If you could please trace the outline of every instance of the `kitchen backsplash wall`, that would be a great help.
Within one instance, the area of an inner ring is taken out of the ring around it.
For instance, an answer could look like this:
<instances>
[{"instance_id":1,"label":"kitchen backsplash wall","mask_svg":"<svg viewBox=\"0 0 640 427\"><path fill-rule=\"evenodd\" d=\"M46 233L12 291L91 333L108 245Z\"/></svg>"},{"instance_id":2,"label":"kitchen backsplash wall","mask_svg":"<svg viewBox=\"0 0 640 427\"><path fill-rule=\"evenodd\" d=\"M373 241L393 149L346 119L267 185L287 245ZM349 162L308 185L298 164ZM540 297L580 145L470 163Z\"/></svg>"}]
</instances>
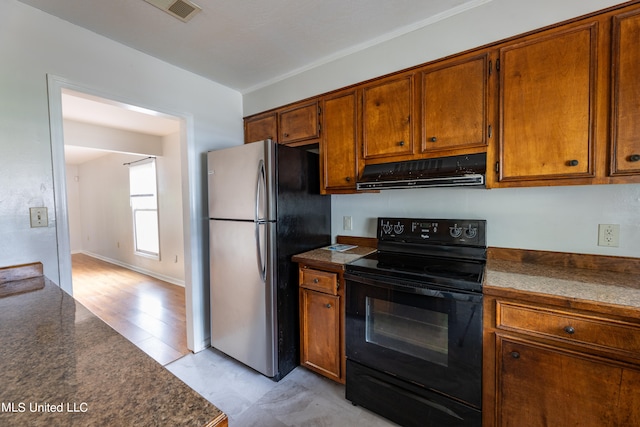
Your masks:
<instances>
[{"instance_id":1,"label":"kitchen backsplash wall","mask_svg":"<svg viewBox=\"0 0 640 427\"><path fill-rule=\"evenodd\" d=\"M640 257L640 184L608 185L496 189L442 188L398 190L389 190L376 193L332 196L332 234L363 236L374 237L376 232L376 217L382 216L444 218L475 218L487 220L487 242L489 246L634 257ZM598 224L620 224L620 241L618 248L598 246ZM343 230L343 216L351 216L353 230Z\"/></svg>"}]
</instances>

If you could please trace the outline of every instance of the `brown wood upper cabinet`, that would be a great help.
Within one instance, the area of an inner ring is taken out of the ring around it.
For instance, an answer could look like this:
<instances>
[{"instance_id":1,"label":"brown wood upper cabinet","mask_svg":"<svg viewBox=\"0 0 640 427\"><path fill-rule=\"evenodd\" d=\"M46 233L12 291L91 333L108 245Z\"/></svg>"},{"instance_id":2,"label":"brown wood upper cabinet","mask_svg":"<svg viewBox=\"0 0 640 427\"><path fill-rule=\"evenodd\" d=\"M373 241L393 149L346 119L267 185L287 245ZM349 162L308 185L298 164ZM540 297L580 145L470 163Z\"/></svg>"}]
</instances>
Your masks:
<instances>
[{"instance_id":1,"label":"brown wood upper cabinet","mask_svg":"<svg viewBox=\"0 0 640 427\"><path fill-rule=\"evenodd\" d=\"M275 112L269 112L271 113L261 114L245 119L244 124L244 129L245 143L249 143L267 139L271 139L278 143L277 135L278 137L277 126L277 117Z\"/></svg>"},{"instance_id":2,"label":"brown wood upper cabinet","mask_svg":"<svg viewBox=\"0 0 640 427\"><path fill-rule=\"evenodd\" d=\"M278 120L279 136L278 143L287 144L303 145L298 143L305 142L319 138L320 134L318 99L298 104L282 110L278 110Z\"/></svg>"},{"instance_id":3,"label":"brown wood upper cabinet","mask_svg":"<svg viewBox=\"0 0 640 427\"><path fill-rule=\"evenodd\" d=\"M640 9L613 16L612 88L612 134L611 175L617 175L636 174L640 173L640 52L639 46L640 36Z\"/></svg>"},{"instance_id":4,"label":"brown wood upper cabinet","mask_svg":"<svg viewBox=\"0 0 640 427\"><path fill-rule=\"evenodd\" d=\"M489 57L486 53L479 56L440 63L425 68L420 74L422 81L422 142L421 151L425 153L469 147L486 147L488 143L487 138L490 131L488 127L489 87L488 83Z\"/></svg>"},{"instance_id":5,"label":"brown wood upper cabinet","mask_svg":"<svg viewBox=\"0 0 640 427\"><path fill-rule=\"evenodd\" d=\"M364 159L389 158L410 155L414 153L414 132L412 124L412 116L414 112L414 73L407 73L394 76L376 81L363 87L363 126L362 155Z\"/></svg>"},{"instance_id":6,"label":"brown wood upper cabinet","mask_svg":"<svg viewBox=\"0 0 640 427\"><path fill-rule=\"evenodd\" d=\"M422 159L443 156L487 152L487 187L509 187L640 182L640 48L640 0L543 29L399 72L249 117L245 118L245 142L268 138L290 145L304 145L320 141L323 192L328 193L355 193L355 181L365 164Z\"/></svg>"},{"instance_id":7,"label":"brown wood upper cabinet","mask_svg":"<svg viewBox=\"0 0 640 427\"><path fill-rule=\"evenodd\" d=\"M358 112L359 99L357 90L353 89L327 96L321 100L322 110L322 135L320 143L320 155L322 182L321 192L326 194L330 193L351 192L355 191L357 170L357 162L356 155L358 136L358 125L359 121Z\"/></svg>"},{"instance_id":8,"label":"brown wood upper cabinet","mask_svg":"<svg viewBox=\"0 0 640 427\"><path fill-rule=\"evenodd\" d=\"M598 28L596 21L569 28L563 27L520 40L499 49L500 84L499 103L500 138L497 170L499 182L553 180L594 177L594 155Z\"/></svg>"}]
</instances>

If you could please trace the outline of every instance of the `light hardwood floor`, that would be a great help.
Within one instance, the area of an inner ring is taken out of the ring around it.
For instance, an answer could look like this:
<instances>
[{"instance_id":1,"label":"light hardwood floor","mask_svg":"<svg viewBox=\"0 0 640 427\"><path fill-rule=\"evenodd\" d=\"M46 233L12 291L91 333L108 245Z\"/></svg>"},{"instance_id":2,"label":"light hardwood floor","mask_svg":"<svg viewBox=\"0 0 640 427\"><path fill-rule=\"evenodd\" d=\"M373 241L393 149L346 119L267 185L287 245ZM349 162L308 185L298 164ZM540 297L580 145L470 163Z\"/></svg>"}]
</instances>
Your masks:
<instances>
[{"instance_id":1,"label":"light hardwood floor","mask_svg":"<svg viewBox=\"0 0 640 427\"><path fill-rule=\"evenodd\" d=\"M83 254L72 254L72 276L74 297L92 312L160 363L165 365L189 353L186 344L186 332L185 293L183 288Z\"/></svg>"}]
</instances>

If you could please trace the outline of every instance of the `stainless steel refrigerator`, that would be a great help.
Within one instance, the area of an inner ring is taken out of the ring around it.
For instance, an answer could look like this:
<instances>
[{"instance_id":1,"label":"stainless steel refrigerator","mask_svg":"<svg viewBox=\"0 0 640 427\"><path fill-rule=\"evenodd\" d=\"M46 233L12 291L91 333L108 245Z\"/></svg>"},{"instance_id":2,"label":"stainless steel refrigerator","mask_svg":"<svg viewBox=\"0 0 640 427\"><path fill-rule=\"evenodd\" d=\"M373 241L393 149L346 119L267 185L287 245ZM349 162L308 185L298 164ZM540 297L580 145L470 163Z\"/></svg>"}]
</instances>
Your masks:
<instances>
[{"instance_id":1,"label":"stainless steel refrigerator","mask_svg":"<svg viewBox=\"0 0 640 427\"><path fill-rule=\"evenodd\" d=\"M267 140L225 149L208 152L208 201L209 211L210 259L211 346L271 378L278 381L298 365L299 356L298 282L297 265L291 262L291 255L330 244L330 197L319 195L319 163L317 154L298 148L286 147Z\"/></svg>"}]
</instances>

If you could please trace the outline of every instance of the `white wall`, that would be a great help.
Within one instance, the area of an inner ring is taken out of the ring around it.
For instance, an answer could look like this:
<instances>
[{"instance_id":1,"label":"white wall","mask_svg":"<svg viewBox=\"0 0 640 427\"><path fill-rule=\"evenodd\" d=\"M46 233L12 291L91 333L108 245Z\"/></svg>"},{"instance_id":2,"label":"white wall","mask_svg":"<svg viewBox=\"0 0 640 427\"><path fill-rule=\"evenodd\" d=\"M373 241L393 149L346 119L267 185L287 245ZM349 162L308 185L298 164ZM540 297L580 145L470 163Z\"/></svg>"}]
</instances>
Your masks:
<instances>
[{"instance_id":1,"label":"white wall","mask_svg":"<svg viewBox=\"0 0 640 427\"><path fill-rule=\"evenodd\" d=\"M579 186L481 190L475 189L421 189L384 191L378 194L332 195L332 235L376 236L375 217L383 216L479 218L488 220L488 242L489 246L640 257L640 185ZM493 0L473 10L457 15L381 44L314 68L282 81L244 95L244 114L248 115L281 105L453 54L617 4L617 0L556 1L552 0ZM620 248L597 247L597 225L601 223L620 224ZM342 230L344 215L353 216L353 231Z\"/></svg>"},{"instance_id":2,"label":"white wall","mask_svg":"<svg viewBox=\"0 0 640 427\"><path fill-rule=\"evenodd\" d=\"M162 138L158 136L139 133L125 130L106 127L88 123L65 119L63 122L64 132L64 141L65 145L129 153L142 153L154 156L162 156Z\"/></svg>"},{"instance_id":3,"label":"white wall","mask_svg":"<svg viewBox=\"0 0 640 427\"><path fill-rule=\"evenodd\" d=\"M242 97L240 93L146 55L13 0L0 0L0 139L0 267L36 261L43 261L45 274L56 282L59 277L53 183L51 140L47 86L47 74L54 75L80 86L95 90L99 95L169 114L190 117L189 146L182 148L185 175L183 192L189 195L188 207L192 217L185 218L189 225L187 241L193 243L195 259L189 265L185 280L194 283L193 295L187 294L187 312L193 310L196 349L200 349L208 336L207 244L206 231L204 151L239 144L242 140ZM29 229L29 207L44 206L49 208L49 227Z\"/></svg>"},{"instance_id":4,"label":"white wall","mask_svg":"<svg viewBox=\"0 0 640 427\"><path fill-rule=\"evenodd\" d=\"M102 157L76 166L67 165L67 201L69 216L70 243L72 252L82 252L145 273L174 284L185 285L182 201L180 137L179 132L164 137L150 135L64 119L64 145L105 150ZM157 173L158 179L161 256L159 261L134 255L132 218L128 201L129 187L128 170L123 163L137 160L141 157L125 153L135 153L146 156L157 156ZM109 152L121 152L117 156Z\"/></svg>"},{"instance_id":5,"label":"white wall","mask_svg":"<svg viewBox=\"0 0 640 427\"><path fill-rule=\"evenodd\" d=\"M109 154L81 164L78 168L79 184L80 237L76 237L72 231L72 238L80 242L79 250L102 259L130 268L179 285L184 285L184 245L182 229L180 174L179 135L164 138L163 150L166 156L157 158L159 228L161 260L152 259L134 254L132 215L129 200L129 170L122 164L138 160L144 157L119 153Z\"/></svg>"},{"instance_id":6,"label":"white wall","mask_svg":"<svg viewBox=\"0 0 640 427\"><path fill-rule=\"evenodd\" d=\"M173 283L184 283L185 276L184 265L184 239L183 228L179 225L183 224L182 204L181 169L180 161L180 134L176 133L163 138L163 156L157 158L160 237L161 268L158 273L173 279Z\"/></svg>"},{"instance_id":7,"label":"white wall","mask_svg":"<svg viewBox=\"0 0 640 427\"><path fill-rule=\"evenodd\" d=\"M333 90L481 46L614 5L622 2L618 0L497 0L487 1L477 0L478 7L441 20L419 29L328 63L322 64L284 80L244 94L244 116L249 115L305 98L318 95Z\"/></svg>"},{"instance_id":8,"label":"white wall","mask_svg":"<svg viewBox=\"0 0 640 427\"><path fill-rule=\"evenodd\" d=\"M66 167L66 181L67 195L68 217L70 240L70 249L72 253L82 252L82 231L80 195L80 189L79 170L77 165L68 165Z\"/></svg>"}]
</instances>

